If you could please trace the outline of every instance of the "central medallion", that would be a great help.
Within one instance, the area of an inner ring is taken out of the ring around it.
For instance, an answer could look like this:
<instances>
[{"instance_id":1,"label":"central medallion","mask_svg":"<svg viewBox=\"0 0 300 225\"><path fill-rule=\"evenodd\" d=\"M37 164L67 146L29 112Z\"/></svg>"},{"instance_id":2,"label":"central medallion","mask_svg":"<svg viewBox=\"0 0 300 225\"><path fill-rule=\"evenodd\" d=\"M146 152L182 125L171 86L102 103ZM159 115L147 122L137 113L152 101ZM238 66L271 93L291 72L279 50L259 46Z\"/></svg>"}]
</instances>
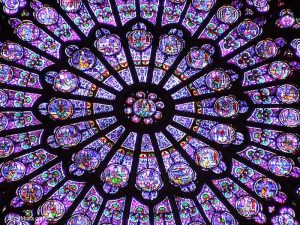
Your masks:
<instances>
[{"instance_id":1,"label":"central medallion","mask_svg":"<svg viewBox=\"0 0 300 225\"><path fill-rule=\"evenodd\" d=\"M133 123L142 123L148 125L152 124L162 118L163 114L161 110L165 107L164 103L161 100L155 93L151 92L137 91L139 92L133 93L126 99L126 102L124 112L128 115L128 119L129 117Z\"/></svg>"}]
</instances>

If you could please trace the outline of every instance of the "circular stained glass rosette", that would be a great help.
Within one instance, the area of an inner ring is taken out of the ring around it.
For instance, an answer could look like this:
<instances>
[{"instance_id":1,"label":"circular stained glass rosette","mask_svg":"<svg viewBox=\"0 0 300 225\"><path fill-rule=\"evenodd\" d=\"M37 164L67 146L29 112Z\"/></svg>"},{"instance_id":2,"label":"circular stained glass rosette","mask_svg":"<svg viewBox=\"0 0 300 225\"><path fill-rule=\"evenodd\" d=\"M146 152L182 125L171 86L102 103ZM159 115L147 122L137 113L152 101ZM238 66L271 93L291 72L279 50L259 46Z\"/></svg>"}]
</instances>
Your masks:
<instances>
[{"instance_id":1,"label":"circular stained glass rosette","mask_svg":"<svg viewBox=\"0 0 300 225\"><path fill-rule=\"evenodd\" d=\"M293 0L278 3L266 0L191 0L136 0L60 0L56 2L35 0L1 0L0 5L0 187L0 224L7 225L57 224L76 225L112 224L175 225L236 225L240 224L295 225L299 224L300 192L300 150L300 106L299 81L300 62L299 13Z\"/></svg>"}]
</instances>

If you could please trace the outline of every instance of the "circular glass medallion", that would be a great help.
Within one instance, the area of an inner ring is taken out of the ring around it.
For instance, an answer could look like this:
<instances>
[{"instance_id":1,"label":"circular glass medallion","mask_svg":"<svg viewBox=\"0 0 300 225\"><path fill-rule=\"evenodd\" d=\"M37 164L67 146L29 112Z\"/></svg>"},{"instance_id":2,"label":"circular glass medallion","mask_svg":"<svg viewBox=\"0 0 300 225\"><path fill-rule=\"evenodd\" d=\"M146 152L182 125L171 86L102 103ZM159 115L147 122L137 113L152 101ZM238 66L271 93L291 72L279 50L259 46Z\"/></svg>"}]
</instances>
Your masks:
<instances>
[{"instance_id":1,"label":"circular glass medallion","mask_svg":"<svg viewBox=\"0 0 300 225\"><path fill-rule=\"evenodd\" d=\"M291 108L286 108L282 110L279 115L279 119L282 124L287 127L297 127L300 123L300 112L298 110Z\"/></svg>"},{"instance_id":2,"label":"circular glass medallion","mask_svg":"<svg viewBox=\"0 0 300 225\"><path fill-rule=\"evenodd\" d=\"M6 60L11 61L16 61L22 58L23 57L24 49L18 44L13 43L9 42L7 42L3 44L1 52L2 57Z\"/></svg>"},{"instance_id":3,"label":"circular glass medallion","mask_svg":"<svg viewBox=\"0 0 300 225\"><path fill-rule=\"evenodd\" d=\"M41 209L41 213L43 217L44 218L49 221L51 222L55 222L61 219L63 216L65 212L65 208L63 203L57 200L48 200L42 205Z\"/></svg>"},{"instance_id":4,"label":"circular glass medallion","mask_svg":"<svg viewBox=\"0 0 300 225\"><path fill-rule=\"evenodd\" d=\"M80 9L82 5L82 1L80 0L60 0L59 2L62 9L67 12L74 12L72 13L76 12Z\"/></svg>"},{"instance_id":5,"label":"circular glass medallion","mask_svg":"<svg viewBox=\"0 0 300 225\"><path fill-rule=\"evenodd\" d=\"M242 38L246 40L250 40L254 38L259 35L260 31L260 30L259 26L255 23L249 20L246 20L238 25L237 30L238 33L241 37Z\"/></svg>"},{"instance_id":6,"label":"circular glass medallion","mask_svg":"<svg viewBox=\"0 0 300 225\"><path fill-rule=\"evenodd\" d=\"M194 8L200 11L204 11L206 12L210 10L213 6L215 4L215 0L192 0L192 4Z\"/></svg>"},{"instance_id":7,"label":"circular glass medallion","mask_svg":"<svg viewBox=\"0 0 300 225\"><path fill-rule=\"evenodd\" d=\"M159 190L162 185L162 182L160 174L156 170L152 169L144 169L137 174L136 181L136 185L139 190L150 192Z\"/></svg>"},{"instance_id":8,"label":"circular glass medallion","mask_svg":"<svg viewBox=\"0 0 300 225\"><path fill-rule=\"evenodd\" d=\"M127 36L128 41L130 46L134 49L138 51L143 51L145 50L151 45L152 41L152 35L148 32L144 30L136 30L129 32Z\"/></svg>"},{"instance_id":9,"label":"circular glass medallion","mask_svg":"<svg viewBox=\"0 0 300 225\"><path fill-rule=\"evenodd\" d=\"M160 37L159 46L160 50L165 54L170 56L177 55L181 52L184 46L184 42L182 38L180 36L176 35L163 35Z\"/></svg>"},{"instance_id":10,"label":"circular glass medallion","mask_svg":"<svg viewBox=\"0 0 300 225\"><path fill-rule=\"evenodd\" d=\"M236 134L235 130L230 126L225 124L218 124L211 129L210 134L211 138L219 144L230 144L235 140Z\"/></svg>"},{"instance_id":11,"label":"circular glass medallion","mask_svg":"<svg viewBox=\"0 0 300 225\"><path fill-rule=\"evenodd\" d=\"M10 155L14 152L14 143L9 139L4 137L0 137L0 158L4 158L9 156Z\"/></svg>"},{"instance_id":12,"label":"circular glass medallion","mask_svg":"<svg viewBox=\"0 0 300 225\"><path fill-rule=\"evenodd\" d=\"M26 171L25 165L23 163L19 162L11 161L7 161L9 162L4 163L1 168L1 172L3 177L8 181L16 181L21 179L25 175Z\"/></svg>"},{"instance_id":13,"label":"circular glass medallion","mask_svg":"<svg viewBox=\"0 0 300 225\"><path fill-rule=\"evenodd\" d=\"M84 215L79 214L72 216L69 220L67 224L68 225L90 225L92 224L90 219L86 216Z\"/></svg>"},{"instance_id":14,"label":"circular glass medallion","mask_svg":"<svg viewBox=\"0 0 300 225\"><path fill-rule=\"evenodd\" d=\"M274 156L273 158L269 160L268 165L269 170L273 173L278 176L285 176L289 175L293 168L293 164L292 164L291 160L288 159L282 156Z\"/></svg>"},{"instance_id":15,"label":"circular glass medallion","mask_svg":"<svg viewBox=\"0 0 300 225\"><path fill-rule=\"evenodd\" d=\"M276 92L278 98L282 103L291 104L297 102L299 98L299 93L298 89L294 86L289 84L286 84L279 86Z\"/></svg>"},{"instance_id":16,"label":"circular glass medallion","mask_svg":"<svg viewBox=\"0 0 300 225\"><path fill-rule=\"evenodd\" d=\"M238 199L236 203L236 208L239 214L240 214L245 217L250 217L250 218L256 215L259 211L259 204L253 197L249 196L243 196Z\"/></svg>"},{"instance_id":17,"label":"circular glass medallion","mask_svg":"<svg viewBox=\"0 0 300 225\"><path fill-rule=\"evenodd\" d=\"M73 104L69 101L65 99L57 98L58 99L51 100L48 106L48 112L51 118L55 120L65 120L71 117L73 113Z\"/></svg>"},{"instance_id":18,"label":"circular glass medallion","mask_svg":"<svg viewBox=\"0 0 300 225\"><path fill-rule=\"evenodd\" d=\"M60 146L68 148L76 145L81 141L81 135L78 131L76 127L71 125L65 125L67 126L60 127L56 130L55 134L55 138L57 142Z\"/></svg>"},{"instance_id":19,"label":"circular glass medallion","mask_svg":"<svg viewBox=\"0 0 300 225\"><path fill-rule=\"evenodd\" d=\"M228 118L229 117L233 117L237 115L239 111L239 104L237 100L234 97L230 96L224 96L219 98L215 101L214 108L215 111L219 116Z\"/></svg>"},{"instance_id":20,"label":"circular glass medallion","mask_svg":"<svg viewBox=\"0 0 300 225\"><path fill-rule=\"evenodd\" d=\"M261 178L255 182L254 187L256 194L263 198L267 199L268 198L273 198L278 192L278 187L276 183L272 180L268 178Z\"/></svg>"},{"instance_id":21,"label":"circular glass medallion","mask_svg":"<svg viewBox=\"0 0 300 225\"><path fill-rule=\"evenodd\" d=\"M18 189L18 194L19 196L24 202L29 203L35 203L39 201L43 196L43 188L38 184L31 182L29 182L20 187L19 191Z\"/></svg>"},{"instance_id":22,"label":"circular glass medallion","mask_svg":"<svg viewBox=\"0 0 300 225\"><path fill-rule=\"evenodd\" d=\"M154 102L152 100L148 99L138 99L138 100L134 102L133 107L133 111L135 115L140 117L143 118L151 117L156 111L156 106Z\"/></svg>"},{"instance_id":23,"label":"circular glass medallion","mask_svg":"<svg viewBox=\"0 0 300 225\"><path fill-rule=\"evenodd\" d=\"M230 87L230 78L228 75L228 74L221 70L215 70L207 74L207 75L205 79L206 85L211 89L215 91L220 91L226 89Z\"/></svg>"},{"instance_id":24,"label":"circular glass medallion","mask_svg":"<svg viewBox=\"0 0 300 225\"><path fill-rule=\"evenodd\" d=\"M271 76L275 79L280 79L278 80L285 79L291 72L290 66L286 63L281 61L275 61L270 64L268 71Z\"/></svg>"},{"instance_id":25,"label":"circular glass medallion","mask_svg":"<svg viewBox=\"0 0 300 225\"><path fill-rule=\"evenodd\" d=\"M0 89L0 107L1 107L5 106L9 98L7 94L4 90Z\"/></svg>"},{"instance_id":26,"label":"circular glass medallion","mask_svg":"<svg viewBox=\"0 0 300 225\"><path fill-rule=\"evenodd\" d=\"M236 222L233 216L229 213L225 211L226 212L218 213L214 214L213 218L212 219L212 225L236 225Z\"/></svg>"},{"instance_id":27,"label":"circular glass medallion","mask_svg":"<svg viewBox=\"0 0 300 225\"><path fill-rule=\"evenodd\" d=\"M262 40L264 41L260 41L255 47L256 54L263 58L269 58L274 56L277 55L278 49L276 45L273 41L269 40Z\"/></svg>"},{"instance_id":28,"label":"circular glass medallion","mask_svg":"<svg viewBox=\"0 0 300 225\"><path fill-rule=\"evenodd\" d=\"M194 180L195 176L195 174L192 168L188 165L184 163L176 163L169 168L168 173L170 180L175 186L184 186L189 184Z\"/></svg>"},{"instance_id":29,"label":"circular glass medallion","mask_svg":"<svg viewBox=\"0 0 300 225\"><path fill-rule=\"evenodd\" d=\"M8 120L6 116L7 115L5 115L1 113L0 114L0 131L5 130L7 128L8 124Z\"/></svg>"},{"instance_id":30,"label":"circular glass medallion","mask_svg":"<svg viewBox=\"0 0 300 225\"><path fill-rule=\"evenodd\" d=\"M237 20L239 16L239 11L233 7L231 6L222 6L222 7L218 9L217 14L217 19L222 22L227 24L231 24L237 21Z\"/></svg>"},{"instance_id":31,"label":"circular glass medallion","mask_svg":"<svg viewBox=\"0 0 300 225\"><path fill-rule=\"evenodd\" d=\"M98 51L105 55L110 56L118 54L121 50L122 48L121 44L120 39L118 36L114 35L106 35L99 38L99 39L96 43L96 44Z\"/></svg>"},{"instance_id":32,"label":"circular glass medallion","mask_svg":"<svg viewBox=\"0 0 300 225\"><path fill-rule=\"evenodd\" d=\"M129 178L129 172L127 168L122 165L116 164L111 164L105 169L101 176L102 181L114 187L122 188L122 187L126 186Z\"/></svg>"},{"instance_id":33,"label":"circular glass medallion","mask_svg":"<svg viewBox=\"0 0 300 225\"><path fill-rule=\"evenodd\" d=\"M0 64L0 83L6 83L10 81L13 77L13 70L8 66L4 64Z\"/></svg>"},{"instance_id":34,"label":"circular glass medallion","mask_svg":"<svg viewBox=\"0 0 300 225\"><path fill-rule=\"evenodd\" d=\"M200 149L198 149L195 153L195 160L197 164L198 165L205 169L210 169L218 165L220 160L220 154L214 149L210 147L204 147Z\"/></svg>"},{"instance_id":35,"label":"circular glass medallion","mask_svg":"<svg viewBox=\"0 0 300 225\"><path fill-rule=\"evenodd\" d=\"M208 65L208 64L211 60L211 59L210 55L206 52L198 48L194 48L189 51L186 57L187 63L188 65L194 69L201 69Z\"/></svg>"},{"instance_id":36,"label":"circular glass medallion","mask_svg":"<svg viewBox=\"0 0 300 225\"><path fill-rule=\"evenodd\" d=\"M94 66L96 59L94 55L90 50L86 49L82 49L77 51L72 55L71 60L72 65L77 69L83 71L90 69Z\"/></svg>"},{"instance_id":37,"label":"circular glass medallion","mask_svg":"<svg viewBox=\"0 0 300 225\"><path fill-rule=\"evenodd\" d=\"M297 151L299 147L299 138L295 135L291 133L286 133L279 135L276 140L277 146L280 150L286 153L293 153Z\"/></svg>"},{"instance_id":38,"label":"circular glass medallion","mask_svg":"<svg viewBox=\"0 0 300 225\"><path fill-rule=\"evenodd\" d=\"M27 22L20 25L17 29L17 33L18 37L24 41L26 41L30 42L35 40L38 39L40 32L38 27L32 23L31 22Z\"/></svg>"},{"instance_id":39,"label":"circular glass medallion","mask_svg":"<svg viewBox=\"0 0 300 225\"><path fill-rule=\"evenodd\" d=\"M90 171L95 169L99 166L100 162L100 156L95 150L89 149L84 149L75 154L74 161L74 162L77 167L84 170Z\"/></svg>"},{"instance_id":40,"label":"circular glass medallion","mask_svg":"<svg viewBox=\"0 0 300 225\"><path fill-rule=\"evenodd\" d=\"M64 93L72 92L73 91L78 87L79 81L78 77L74 74L67 71L62 71L55 77L54 82L54 86L55 90L60 91Z\"/></svg>"},{"instance_id":41,"label":"circular glass medallion","mask_svg":"<svg viewBox=\"0 0 300 225\"><path fill-rule=\"evenodd\" d=\"M47 26L55 24L58 20L59 16L55 9L54 9L50 7L44 7L40 9L39 9L36 14L37 20L42 24Z\"/></svg>"}]
</instances>

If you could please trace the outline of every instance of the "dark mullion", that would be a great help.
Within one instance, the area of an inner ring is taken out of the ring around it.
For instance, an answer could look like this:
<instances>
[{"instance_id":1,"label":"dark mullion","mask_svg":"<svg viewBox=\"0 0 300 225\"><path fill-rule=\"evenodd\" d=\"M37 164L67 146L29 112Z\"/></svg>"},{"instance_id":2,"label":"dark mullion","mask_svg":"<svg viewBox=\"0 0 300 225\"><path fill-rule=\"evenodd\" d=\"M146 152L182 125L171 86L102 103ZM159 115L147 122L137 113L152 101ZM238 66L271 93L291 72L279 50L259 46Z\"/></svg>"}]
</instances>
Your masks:
<instances>
[{"instance_id":1,"label":"dark mullion","mask_svg":"<svg viewBox=\"0 0 300 225\"><path fill-rule=\"evenodd\" d=\"M100 208L95 218L95 220L93 224L94 225L98 225L101 217L103 213L103 212L105 209L105 207L108 201L107 198L103 198L102 205L101 203Z\"/></svg>"},{"instance_id":2,"label":"dark mullion","mask_svg":"<svg viewBox=\"0 0 300 225\"><path fill-rule=\"evenodd\" d=\"M77 33L80 38L80 41L76 41L82 43L83 41L83 46L81 47L87 47L92 51L97 53L98 52L93 45L94 44L90 42L88 37L90 37L93 30L97 24L96 22L95 25L90 31L88 36L85 36L79 28L78 28L67 14L66 12L61 9L60 5L56 2L54 3L56 6L55 8L58 12L70 26ZM82 71L80 71L71 66L67 63L64 63L62 67L70 71L70 72L75 71L77 72L73 72L76 74L80 73L82 77L86 79L108 91L115 94L118 93L116 90L110 87L90 76L86 74ZM107 66L108 62L102 60L97 57L104 66L110 73L111 76L117 72L109 65L109 67ZM64 42L63 48L65 48L71 44L65 43ZM62 60L58 60L58 62L56 63L58 63ZM96 56L99 56L100 52L99 54ZM115 77L117 80L118 78ZM68 68L65 67L67 66Z\"/></svg>"},{"instance_id":3,"label":"dark mullion","mask_svg":"<svg viewBox=\"0 0 300 225\"><path fill-rule=\"evenodd\" d=\"M198 25L198 27L194 34L193 33L193 37L196 37L197 38L206 27L212 18L217 12L217 10L225 3L221 1L216 1L211 10L210 9L207 15L204 19L200 25Z\"/></svg>"},{"instance_id":4,"label":"dark mullion","mask_svg":"<svg viewBox=\"0 0 300 225\"><path fill-rule=\"evenodd\" d=\"M214 69L213 63L211 63L201 70L195 74L191 77L186 80L182 80L179 78L181 82L180 83L169 90L172 93L174 93L184 87L193 82L199 78L203 76ZM188 66L187 68L189 68ZM184 74L183 72L182 74Z\"/></svg>"},{"instance_id":5,"label":"dark mullion","mask_svg":"<svg viewBox=\"0 0 300 225\"><path fill-rule=\"evenodd\" d=\"M137 71L136 71L132 56L131 55L131 51L127 40L126 35L123 35L129 31L129 26L126 30L124 29L120 30L118 33L119 36L121 41L122 46L124 50L125 55L128 65L129 70L131 74L134 85L135 84L139 83L138 74L137 76Z\"/></svg>"},{"instance_id":6,"label":"dark mullion","mask_svg":"<svg viewBox=\"0 0 300 225\"><path fill-rule=\"evenodd\" d=\"M197 119L209 120L222 123L228 124L232 124L234 125L233 127L235 128L235 125L241 122L239 121L237 121L236 118L226 118L222 117L212 116L201 114L194 113L181 111L176 110L176 115L188 117L191 117Z\"/></svg>"},{"instance_id":7,"label":"dark mullion","mask_svg":"<svg viewBox=\"0 0 300 225\"><path fill-rule=\"evenodd\" d=\"M97 169L94 174L90 175L93 177L97 177L100 178L102 173L106 168L108 164L113 157L117 151L121 146L129 134L129 131L126 131L125 129L125 131L113 146L104 159L100 164L100 165ZM113 197L109 194L104 192L104 191L102 188L102 181L101 181L99 186L99 181L98 179L94 179L93 182L96 188L103 198L107 198L111 199ZM120 190L117 192L122 194L125 192L122 190ZM117 196L120 197L120 194ZM113 130L112 128L111 132ZM108 131L107 133L109 133Z\"/></svg>"},{"instance_id":8,"label":"dark mullion","mask_svg":"<svg viewBox=\"0 0 300 225\"><path fill-rule=\"evenodd\" d=\"M211 180L206 183L207 185L215 195L223 204L233 216L237 222L241 225L249 225L249 220L248 220L244 217L239 214L236 210L234 206L232 206L229 202L224 196L220 190L213 184L212 180Z\"/></svg>"},{"instance_id":9,"label":"dark mullion","mask_svg":"<svg viewBox=\"0 0 300 225\"><path fill-rule=\"evenodd\" d=\"M195 196L190 200L194 201L195 205L198 209L199 212L205 223L206 224L210 224L210 222L207 217L205 213L204 212L203 208L201 207L202 205L198 202L197 195Z\"/></svg>"},{"instance_id":10,"label":"dark mullion","mask_svg":"<svg viewBox=\"0 0 300 225\"><path fill-rule=\"evenodd\" d=\"M180 216L180 212L179 212L175 198L175 196L171 194L167 194L169 195L167 196L169 200L169 201L172 211L173 217L174 215L175 224L179 224L178 225L182 224L181 221Z\"/></svg>"},{"instance_id":11,"label":"dark mullion","mask_svg":"<svg viewBox=\"0 0 300 225\"><path fill-rule=\"evenodd\" d=\"M139 81L133 60L131 56L131 53L129 45L127 41L126 35L123 35L129 31L129 28L127 28L128 24L124 26L123 26L120 18L118 9L115 1L111 1L112 10L113 10L115 18L118 28L116 31L120 38L123 49L124 47L124 51L127 61L129 70L130 70L134 84L139 83ZM139 13L137 13L137 16L139 16ZM137 1L139 0L135 0Z\"/></svg>"},{"instance_id":12,"label":"dark mullion","mask_svg":"<svg viewBox=\"0 0 300 225\"><path fill-rule=\"evenodd\" d=\"M135 189L136 177L137 171L139 163L139 157L141 150L141 143L142 139L141 135L137 134L137 137L133 153L133 159L129 177L128 183L126 187L127 191L125 207L124 214L123 219L124 217L123 224L126 225L129 219L129 215L131 211L131 201L133 198L133 193L137 190Z\"/></svg>"},{"instance_id":13,"label":"dark mullion","mask_svg":"<svg viewBox=\"0 0 300 225\"><path fill-rule=\"evenodd\" d=\"M298 129L295 127L289 127L277 125L261 123L259 122L250 121L246 120L248 121L244 121L245 125L248 126L260 128L264 129L279 130L285 132L289 132L290 134L290 132L294 133L295 129Z\"/></svg>"},{"instance_id":14,"label":"dark mullion","mask_svg":"<svg viewBox=\"0 0 300 225\"><path fill-rule=\"evenodd\" d=\"M163 159L161 155L161 152L158 145L157 140L153 132L150 135L151 140L154 150L157 161L159 168L160 173L161 171L161 177L163 181L164 185L163 189L159 192L159 195L164 193L165 191L165 197L168 197L174 217L176 224L181 224L178 210L173 195L175 194L174 190L175 188L170 184L167 171L163 165L164 165ZM162 199L162 200L163 201L165 198Z\"/></svg>"},{"instance_id":15,"label":"dark mullion","mask_svg":"<svg viewBox=\"0 0 300 225\"><path fill-rule=\"evenodd\" d=\"M72 215L75 211L76 209L84 198L85 196L88 192L92 186L91 184L86 183L82 190L78 195L69 208L65 213L61 219L59 221L60 223L67 224L68 220L70 219Z\"/></svg>"},{"instance_id":16,"label":"dark mullion","mask_svg":"<svg viewBox=\"0 0 300 225\"><path fill-rule=\"evenodd\" d=\"M31 131L44 129L43 124L37 124L39 125L27 126L20 128L15 128L7 130L4 130L0 131L0 136L4 136L5 134L5 136L18 133L22 133Z\"/></svg>"},{"instance_id":17,"label":"dark mullion","mask_svg":"<svg viewBox=\"0 0 300 225\"><path fill-rule=\"evenodd\" d=\"M179 21L175 24L181 24L179 25L183 26L182 23L184 19L185 18L187 13L190 6L193 7L192 5L192 1L188 2L187 0L185 3L185 5L180 16L180 17Z\"/></svg>"},{"instance_id":18,"label":"dark mullion","mask_svg":"<svg viewBox=\"0 0 300 225\"><path fill-rule=\"evenodd\" d=\"M57 157L43 166L39 168L30 174L22 178L21 180L10 183L8 182L1 184L2 187L0 189L1 189L5 190L6 194L2 197L4 197L3 202L5 202L6 208L6 213L8 213L12 210L15 211L16 209L11 206L10 203L15 196L17 196L15 192L17 188L22 186L24 184L28 183L30 180L39 175L44 171L48 170L49 169L55 165L59 163L59 158ZM31 206L37 209L42 204L38 204L42 202L43 202L51 196L58 188L62 186L63 183L67 180L66 176L48 193L46 194L48 195L43 195L42 199L37 203L36 203ZM28 207L28 205L25 204L17 209L21 210Z\"/></svg>"},{"instance_id":19,"label":"dark mullion","mask_svg":"<svg viewBox=\"0 0 300 225\"><path fill-rule=\"evenodd\" d=\"M149 62L148 70L147 79L146 83L151 83L153 77L153 73L155 68L155 61L158 48L159 44L159 39L161 35L161 34L154 36L153 41L151 54ZM159 4L158 8L156 21L155 26L158 30L161 30L161 24L163 8L164 1L162 0L158 0Z\"/></svg>"}]
</instances>

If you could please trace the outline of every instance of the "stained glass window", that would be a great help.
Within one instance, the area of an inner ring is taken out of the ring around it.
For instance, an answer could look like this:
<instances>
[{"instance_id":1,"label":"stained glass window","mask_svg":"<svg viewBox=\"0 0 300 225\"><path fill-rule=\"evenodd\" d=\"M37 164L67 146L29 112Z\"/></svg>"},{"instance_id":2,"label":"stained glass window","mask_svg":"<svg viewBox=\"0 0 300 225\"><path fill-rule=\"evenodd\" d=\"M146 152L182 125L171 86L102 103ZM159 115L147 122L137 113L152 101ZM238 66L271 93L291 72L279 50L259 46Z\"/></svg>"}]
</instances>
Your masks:
<instances>
[{"instance_id":1,"label":"stained glass window","mask_svg":"<svg viewBox=\"0 0 300 225\"><path fill-rule=\"evenodd\" d=\"M241 225L245 224L296 225L300 223L300 96L300 3L296 0L63 0L0 0L0 224L13 225L102 225L106 224L119 225Z\"/></svg>"}]
</instances>

